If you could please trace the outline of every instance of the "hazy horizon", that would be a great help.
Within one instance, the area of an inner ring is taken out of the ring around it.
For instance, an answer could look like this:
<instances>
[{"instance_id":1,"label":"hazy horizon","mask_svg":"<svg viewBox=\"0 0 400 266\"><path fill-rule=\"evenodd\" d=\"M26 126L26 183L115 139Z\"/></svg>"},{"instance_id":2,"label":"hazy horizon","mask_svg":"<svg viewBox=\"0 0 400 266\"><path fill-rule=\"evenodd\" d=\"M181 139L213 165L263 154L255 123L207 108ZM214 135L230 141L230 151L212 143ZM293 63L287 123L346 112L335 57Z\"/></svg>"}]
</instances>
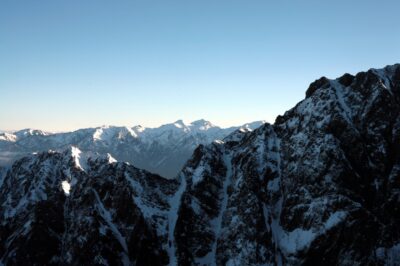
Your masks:
<instances>
[{"instance_id":1,"label":"hazy horizon","mask_svg":"<svg viewBox=\"0 0 400 266\"><path fill-rule=\"evenodd\" d=\"M0 114L0 129L7 131L31 128L54 132L62 132L104 125L157 127L177 120L192 121L203 118L221 127L233 126L259 120L270 122L303 99L309 84L320 77L336 78L345 73L355 73L400 62L400 29L396 28L400 3L393 1L356 1L360 4L349 5L343 0L330 3L314 1L272 3L264 1L243 2L239 1L150 1L123 1L116 3L105 1L1 1L0 6Z\"/></svg>"},{"instance_id":2,"label":"hazy horizon","mask_svg":"<svg viewBox=\"0 0 400 266\"><path fill-rule=\"evenodd\" d=\"M0 128L0 132L6 132L8 133L31 129L32 130L40 130L49 133L63 133L72 132L81 129L93 128L108 127L126 127L131 128L136 126L140 126L144 128L157 128L166 125L173 124L181 120L187 126L194 122L201 120L204 120L209 122L215 126L225 129L233 127L237 127L256 122L269 122L265 120L257 120L245 122L241 124L235 124L224 126L222 126L212 121L206 119L200 118L201 119L196 119L192 121L188 121L181 119L177 119L177 120L164 123L152 126L146 126L141 124L125 125L121 125L107 124L90 126L88 127L74 128L70 130L65 130L57 131L47 130L40 128L31 128L9 129L4 129Z\"/></svg>"}]
</instances>

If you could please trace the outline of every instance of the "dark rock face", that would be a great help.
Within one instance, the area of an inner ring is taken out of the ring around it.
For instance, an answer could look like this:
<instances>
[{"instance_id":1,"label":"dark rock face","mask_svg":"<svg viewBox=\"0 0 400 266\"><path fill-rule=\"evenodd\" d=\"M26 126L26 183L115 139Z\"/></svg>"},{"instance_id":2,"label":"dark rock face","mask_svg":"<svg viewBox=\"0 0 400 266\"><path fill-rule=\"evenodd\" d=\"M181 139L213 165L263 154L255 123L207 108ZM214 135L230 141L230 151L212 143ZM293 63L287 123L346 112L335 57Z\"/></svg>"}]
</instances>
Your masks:
<instances>
[{"instance_id":1,"label":"dark rock face","mask_svg":"<svg viewBox=\"0 0 400 266\"><path fill-rule=\"evenodd\" d=\"M376 253L379 248L391 248L399 243L400 236L393 225L399 223L397 211L393 209L385 209L389 198L395 199L398 205L398 191L389 189L388 184L394 178L400 181L393 172L398 166L398 156L396 148L400 142L398 133L399 103L391 90L393 85L391 79L399 67L395 66L378 71L374 70L358 74L348 87L336 81L330 81L330 87L318 91L284 115L287 118L274 125L275 129L281 140L281 171L283 187L283 203L280 224L286 231L315 229L320 224L330 228L310 242L307 248L290 255L289 259L311 265L315 263L375 265L381 263ZM387 240L388 234L393 239Z\"/></svg>"},{"instance_id":2,"label":"dark rock face","mask_svg":"<svg viewBox=\"0 0 400 266\"><path fill-rule=\"evenodd\" d=\"M135 265L165 265L168 261L168 256L162 248L162 234L158 239L157 226L163 226L163 224L157 224L153 219L160 219L165 225L165 218L162 212L166 212L169 208L166 198L174 192L175 184L156 176L122 163L107 164L96 162L92 167L89 173L90 177L79 183L70 195L66 208L70 210L66 219L67 228L64 237L62 261L75 265L85 265L94 262L100 264L105 261L112 265L125 265L131 263ZM151 214L147 213L147 200L151 200L153 210ZM157 213L161 217L154 217ZM162 191L153 191L158 188Z\"/></svg>"},{"instance_id":3,"label":"dark rock face","mask_svg":"<svg viewBox=\"0 0 400 266\"><path fill-rule=\"evenodd\" d=\"M59 193L61 189L61 180L65 177L62 169L64 165L68 165L72 162L64 160L61 154L57 154L49 153L48 155L42 154L35 158L27 157L15 163L12 169L5 178L0 191L0 199L1 207L0 211L1 223L0 227L1 251L2 262L7 265L22 265L28 262L35 264L54 264L61 249L61 243L60 239L64 228L64 213L63 206L65 201L65 197L64 193ZM51 165L54 167L49 168L45 167Z\"/></svg>"},{"instance_id":4,"label":"dark rock face","mask_svg":"<svg viewBox=\"0 0 400 266\"><path fill-rule=\"evenodd\" d=\"M113 162L108 156L82 162L76 151L71 153L45 153L19 160L6 175L0 188L0 262L9 265L274 265L400 265L400 131L400 64L379 70L372 69L354 76L347 74L335 80L323 78L310 85L306 98L282 116L278 117L273 125L266 124L252 132L236 131L224 139L205 146L199 146L176 179L166 179L123 163ZM72 186L67 196L62 189L63 180Z\"/></svg>"},{"instance_id":5,"label":"dark rock face","mask_svg":"<svg viewBox=\"0 0 400 266\"><path fill-rule=\"evenodd\" d=\"M215 253L215 249L216 233L218 224L213 223L214 220L220 223L222 218L218 214L227 207L220 195L226 194L226 187L224 181L227 171L226 167L223 161L223 155L221 151L212 146L207 148L200 146L195 150L192 160L189 161L182 174L193 177L187 180L186 190L183 195L176 226L175 235L176 243L179 253L180 261L182 265L186 265L195 264L195 257L203 257L210 253ZM201 184L197 184L198 180L204 180Z\"/></svg>"},{"instance_id":6,"label":"dark rock face","mask_svg":"<svg viewBox=\"0 0 400 266\"><path fill-rule=\"evenodd\" d=\"M178 244L178 256L181 264L258 265L400 265L400 255L399 206L400 202L400 172L399 149L400 139L399 64L382 69L359 73L354 77L347 74L336 80L320 79L313 83L308 90L306 99L277 119L274 125L265 125L253 132L234 137L232 142L228 137L223 144L215 144L197 151L182 173L187 181L188 187L184 194L175 233ZM179 244L180 238L183 243L190 240L191 246ZM209 206L215 206L212 213L208 211ZM219 161L218 167L213 166Z\"/></svg>"},{"instance_id":7,"label":"dark rock face","mask_svg":"<svg viewBox=\"0 0 400 266\"><path fill-rule=\"evenodd\" d=\"M166 250L168 235L168 215L171 208L169 200L175 193L179 186L177 181L162 178L124 163L113 162L108 158L89 159L84 170L79 163L79 156L68 151L62 153L51 152L25 158L16 162L5 178L0 193L1 208L0 213L1 220L0 231L0 261L6 265L166 265L169 260ZM66 187L64 181L71 185L71 191Z\"/></svg>"}]
</instances>

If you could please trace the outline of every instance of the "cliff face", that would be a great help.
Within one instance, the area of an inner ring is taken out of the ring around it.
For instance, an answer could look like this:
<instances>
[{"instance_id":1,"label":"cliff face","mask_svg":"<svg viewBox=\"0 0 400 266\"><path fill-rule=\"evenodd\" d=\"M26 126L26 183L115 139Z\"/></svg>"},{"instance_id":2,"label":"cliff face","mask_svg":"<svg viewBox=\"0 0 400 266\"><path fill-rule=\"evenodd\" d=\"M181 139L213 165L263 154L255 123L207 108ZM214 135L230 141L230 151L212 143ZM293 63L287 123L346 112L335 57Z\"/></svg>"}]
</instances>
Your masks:
<instances>
[{"instance_id":1,"label":"cliff face","mask_svg":"<svg viewBox=\"0 0 400 266\"><path fill-rule=\"evenodd\" d=\"M337 80L320 79L309 86L306 99L277 119L274 125L265 125L253 132L225 139L225 143L216 143L208 147L199 147L182 172L188 184L183 198L176 230L179 260L183 265L207 263L242 265L280 264L293 265L397 265L400 258L400 231L396 228L400 222L399 196L400 178L399 150L400 140L400 65L394 65L381 70L372 70L352 76L347 74Z\"/></svg>"},{"instance_id":2,"label":"cliff face","mask_svg":"<svg viewBox=\"0 0 400 266\"><path fill-rule=\"evenodd\" d=\"M273 125L266 124L251 132L236 131L224 139L206 146L200 145L182 170L177 179L166 179L136 168L128 164L115 162L109 157L83 159L75 149L62 153L48 152L25 158L17 162L4 178L0 191L0 259L5 265L32 264L79 265L86 264L117 265L399 265L400 257L400 111L400 64L378 70L371 70L352 76L347 74L335 80L323 78L311 84L304 100L278 118Z\"/></svg>"}]
</instances>

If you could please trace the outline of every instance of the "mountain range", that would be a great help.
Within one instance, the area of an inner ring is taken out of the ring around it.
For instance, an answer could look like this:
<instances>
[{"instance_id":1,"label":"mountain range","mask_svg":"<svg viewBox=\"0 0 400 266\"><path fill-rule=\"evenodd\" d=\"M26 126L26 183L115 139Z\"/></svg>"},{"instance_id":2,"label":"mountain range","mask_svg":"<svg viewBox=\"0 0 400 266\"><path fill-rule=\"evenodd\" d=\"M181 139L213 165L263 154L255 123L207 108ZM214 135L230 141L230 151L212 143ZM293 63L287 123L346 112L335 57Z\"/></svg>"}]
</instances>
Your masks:
<instances>
[{"instance_id":1,"label":"mountain range","mask_svg":"<svg viewBox=\"0 0 400 266\"><path fill-rule=\"evenodd\" d=\"M6 132L0 133L0 166L9 166L17 159L33 153L50 150L62 151L71 146L77 147L84 153L109 154L119 161L128 162L140 168L171 178L176 176L198 145L203 144L208 144L215 140L221 140L234 131L238 129L250 131L262 125L265 121L256 121L239 127L221 128L203 119L187 124L181 120L155 128L148 128L140 126L128 127L105 126L94 128L81 129L76 131L63 133L51 133L39 130L27 129L14 132Z\"/></svg>"},{"instance_id":2,"label":"mountain range","mask_svg":"<svg viewBox=\"0 0 400 266\"><path fill-rule=\"evenodd\" d=\"M320 78L309 85L305 99L276 119L274 124L265 123L253 131L238 129L222 139L198 146L175 178L167 178L139 169L137 165L118 161L109 154L86 155L77 147L69 147L63 151L46 151L17 160L1 180L0 191L0 262L7 265L288 265L400 265L400 123L400 64L374 69L354 75L346 74L336 79Z\"/></svg>"}]
</instances>

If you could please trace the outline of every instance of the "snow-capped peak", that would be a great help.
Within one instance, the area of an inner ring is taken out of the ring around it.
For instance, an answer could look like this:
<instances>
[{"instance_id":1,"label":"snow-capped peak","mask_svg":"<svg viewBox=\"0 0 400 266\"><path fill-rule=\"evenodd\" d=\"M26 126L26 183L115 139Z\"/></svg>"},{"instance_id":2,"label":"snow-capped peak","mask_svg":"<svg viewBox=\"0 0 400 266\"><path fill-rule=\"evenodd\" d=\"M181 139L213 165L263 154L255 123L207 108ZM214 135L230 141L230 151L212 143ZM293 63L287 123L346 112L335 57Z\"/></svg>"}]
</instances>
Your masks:
<instances>
[{"instance_id":1,"label":"snow-capped peak","mask_svg":"<svg viewBox=\"0 0 400 266\"><path fill-rule=\"evenodd\" d=\"M105 126L100 127L96 128L93 134L93 140L96 141L101 141L108 142L114 138L121 139L126 138L124 137L130 136L135 138L138 137L137 133L133 129L126 127Z\"/></svg>"},{"instance_id":2,"label":"snow-capped peak","mask_svg":"<svg viewBox=\"0 0 400 266\"><path fill-rule=\"evenodd\" d=\"M0 140L12 142L15 142L17 140L17 136L16 135L5 132L4 133L0 133Z\"/></svg>"},{"instance_id":3,"label":"snow-capped peak","mask_svg":"<svg viewBox=\"0 0 400 266\"><path fill-rule=\"evenodd\" d=\"M31 129L27 128L29 129L25 129L14 132L14 135L19 139L31 136L44 136L48 135L48 133L41 130Z\"/></svg>"},{"instance_id":4,"label":"snow-capped peak","mask_svg":"<svg viewBox=\"0 0 400 266\"><path fill-rule=\"evenodd\" d=\"M204 119L200 119L189 123L180 120L154 128L147 128L139 125L131 127L117 126L101 126L93 128L86 128L71 132L55 133L49 134L32 130L19 131L19 135L30 135L20 138L12 134L0 133L0 139L2 146L2 152L8 152L4 157L0 156L0 165L9 165L13 160L18 159L22 155L51 149L59 151L71 146L77 147L83 152L79 154L80 168L87 169L87 160L90 156L93 160L100 154L110 153L119 161L128 162L144 169L169 177L175 176L196 147L200 144L208 144L216 140L221 140L240 127L221 128ZM255 128L254 123L245 124L246 131Z\"/></svg>"},{"instance_id":5,"label":"snow-capped peak","mask_svg":"<svg viewBox=\"0 0 400 266\"><path fill-rule=\"evenodd\" d=\"M175 121L173 124L174 126L178 128L182 128L186 127L186 125L183 121L183 120L180 119L180 120Z\"/></svg>"},{"instance_id":6,"label":"snow-capped peak","mask_svg":"<svg viewBox=\"0 0 400 266\"><path fill-rule=\"evenodd\" d=\"M190 126L199 130L204 131L217 126L214 125L209 121L203 119L199 119L201 120L198 120L191 122Z\"/></svg>"}]
</instances>

